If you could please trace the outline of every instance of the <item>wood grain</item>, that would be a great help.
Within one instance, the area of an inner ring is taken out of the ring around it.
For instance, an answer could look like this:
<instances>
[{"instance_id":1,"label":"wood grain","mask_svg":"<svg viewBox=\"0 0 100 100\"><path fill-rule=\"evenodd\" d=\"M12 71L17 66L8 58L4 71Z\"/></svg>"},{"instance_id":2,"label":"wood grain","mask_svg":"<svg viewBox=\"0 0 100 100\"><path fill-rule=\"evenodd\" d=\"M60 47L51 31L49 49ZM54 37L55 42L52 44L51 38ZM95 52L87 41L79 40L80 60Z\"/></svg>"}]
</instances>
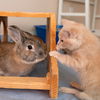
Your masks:
<instances>
[{"instance_id":1,"label":"wood grain","mask_svg":"<svg viewBox=\"0 0 100 100\"><path fill-rule=\"evenodd\" d=\"M9 88L24 89L36 89L49 90L50 88L50 84L48 84L48 82L46 78L31 77L10 77L4 76L6 77L0 76L0 88Z\"/></svg>"},{"instance_id":2,"label":"wood grain","mask_svg":"<svg viewBox=\"0 0 100 100\"><path fill-rule=\"evenodd\" d=\"M50 13L39 13L27 12L2 12L4 11L0 12L0 16L6 16L19 17L50 17Z\"/></svg>"},{"instance_id":3,"label":"wood grain","mask_svg":"<svg viewBox=\"0 0 100 100\"><path fill-rule=\"evenodd\" d=\"M50 57L49 61L50 75L50 94L51 98L57 98L58 96L58 66L57 61L54 57ZM49 23L50 21L49 28L50 28L49 31L50 32L49 37L49 41L50 39L49 43L50 47L50 51L57 49L56 48L56 23L55 14L53 13L52 12L50 16L50 20Z\"/></svg>"}]
</instances>

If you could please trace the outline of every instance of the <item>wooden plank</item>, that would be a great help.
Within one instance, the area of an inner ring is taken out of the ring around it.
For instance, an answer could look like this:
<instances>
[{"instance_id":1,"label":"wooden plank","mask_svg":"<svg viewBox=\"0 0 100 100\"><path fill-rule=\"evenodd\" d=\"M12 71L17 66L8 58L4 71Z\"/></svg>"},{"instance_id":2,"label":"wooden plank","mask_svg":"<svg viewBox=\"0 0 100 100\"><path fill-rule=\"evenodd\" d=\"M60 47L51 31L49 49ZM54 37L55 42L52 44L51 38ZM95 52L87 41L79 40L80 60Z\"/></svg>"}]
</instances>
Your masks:
<instances>
[{"instance_id":1,"label":"wooden plank","mask_svg":"<svg viewBox=\"0 0 100 100\"><path fill-rule=\"evenodd\" d=\"M8 23L8 17L3 17L3 38L2 42L8 42L8 29L7 31Z\"/></svg>"},{"instance_id":2,"label":"wooden plank","mask_svg":"<svg viewBox=\"0 0 100 100\"><path fill-rule=\"evenodd\" d=\"M55 14L53 13L51 13L50 22L50 27L49 25L50 29L49 32L50 30L50 38L49 36L50 40L50 45L49 43L50 47L50 51L57 49L56 48L56 21Z\"/></svg>"},{"instance_id":3,"label":"wooden plank","mask_svg":"<svg viewBox=\"0 0 100 100\"><path fill-rule=\"evenodd\" d=\"M57 61L54 57L50 57L49 63L50 71L50 94L51 98L57 98L58 96L58 68ZM56 46L56 23L55 14L52 13L50 19L50 51L55 50Z\"/></svg>"},{"instance_id":4,"label":"wooden plank","mask_svg":"<svg viewBox=\"0 0 100 100\"><path fill-rule=\"evenodd\" d=\"M50 49L50 18L47 18L47 25L46 34L46 38L47 50L49 53Z\"/></svg>"},{"instance_id":5,"label":"wooden plank","mask_svg":"<svg viewBox=\"0 0 100 100\"><path fill-rule=\"evenodd\" d=\"M0 11L0 16L5 16L18 17L50 17L50 13L40 13L26 12L6 12Z\"/></svg>"},{"instance_id":6,"label":"wooden plank","mask_svg":"<svg viewBox=\"0 0 100 100\"><path fill-rule=\"evenodd\" d=\"M0 26L2 22L3 26L3 37L2 40L1 38L2 42L7 42L8 41L8 37L7 26L8 24L7 17L3 16L0 16Z\"/></svg>"},{"instance_id":7,"label":"wooden plank","mask_svg":"<svg viewBox=\"0 0 100 100\"><path fill-rule=\"evenodd\" d=\"M50 77L50 83L51 85L50 90L50 94L51 98L57 98L58 96L58 86L59 82L58 84L59 77L58 72L58 65L56 59L53 57L49 57L51 58L50 61L51 59L50 64L51 68Z\"/></svg>"},{"instance_id":8,"label":"wooden plank","mask_svg":"<svg viewBox=\"0 0 100 100\"><path fill-rule=\"evenodd\" d=\"M47 78L43 78L42 76L42 78L36 77L11 77L3 76L5 77L1 76L0 77L0 88L8 88L23 89L36 89L49 90L50 88L50 84L48 84Z\"/></svg>"}]
</instances>

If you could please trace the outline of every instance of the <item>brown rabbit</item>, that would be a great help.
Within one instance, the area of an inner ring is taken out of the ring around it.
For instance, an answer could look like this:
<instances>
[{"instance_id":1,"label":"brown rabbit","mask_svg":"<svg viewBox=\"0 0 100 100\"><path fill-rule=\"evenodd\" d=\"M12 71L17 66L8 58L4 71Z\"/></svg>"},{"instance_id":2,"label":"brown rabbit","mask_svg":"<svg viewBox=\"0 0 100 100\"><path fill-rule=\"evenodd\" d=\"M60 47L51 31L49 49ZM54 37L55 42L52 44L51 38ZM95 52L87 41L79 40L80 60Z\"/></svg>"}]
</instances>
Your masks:
<instances>
[{"instance_id":1,"label":"brown rabbit","mask_svg":"<svg viewBox=\"0 0 100 100\"><path fill-rule=\"evenodd\" d=\"M9 32L8 33L11 38L15 43L1 43L0 46L0 75L15 76L27 75L32 69L34 66L34 64L39 62L45 59L47 55L46 50L46 46L40 38L22 30L19 28L15 26L10 26L8 29Z\"/></svg>"}]
</instances>

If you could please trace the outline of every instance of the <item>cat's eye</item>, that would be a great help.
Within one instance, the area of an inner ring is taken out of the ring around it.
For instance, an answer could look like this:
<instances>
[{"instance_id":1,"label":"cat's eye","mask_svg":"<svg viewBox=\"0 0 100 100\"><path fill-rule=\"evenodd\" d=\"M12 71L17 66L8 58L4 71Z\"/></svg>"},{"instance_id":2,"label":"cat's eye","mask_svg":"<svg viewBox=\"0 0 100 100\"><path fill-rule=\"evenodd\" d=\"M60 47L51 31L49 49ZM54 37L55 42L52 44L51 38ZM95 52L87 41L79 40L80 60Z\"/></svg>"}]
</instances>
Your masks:
<instances>
[{"instance_id":1,"label":"cat's eye","mask_svg":"<svg viewBox=\"0 0 100 100\"><path fill-rule=\"evenodd\" d=\"M61 40L61 42L64 42L64 40Z\"/></svg>"}]
</instances>

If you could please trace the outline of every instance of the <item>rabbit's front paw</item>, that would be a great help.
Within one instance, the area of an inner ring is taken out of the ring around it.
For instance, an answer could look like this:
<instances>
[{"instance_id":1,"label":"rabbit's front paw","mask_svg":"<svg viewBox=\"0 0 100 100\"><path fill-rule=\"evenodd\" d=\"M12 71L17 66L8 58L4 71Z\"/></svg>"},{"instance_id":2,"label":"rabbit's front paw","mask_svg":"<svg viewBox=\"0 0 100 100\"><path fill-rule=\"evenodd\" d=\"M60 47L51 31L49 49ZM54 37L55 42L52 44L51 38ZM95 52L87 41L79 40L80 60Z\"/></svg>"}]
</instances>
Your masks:
<instances>
[{"instance_id":1,"label":"rabbit's front paw","mask_svg":"<svg viewBox=\"0 0 100 100\"><path fill-rule=\"evenodd\" d=\"M56 51L53 51L49 52L49 55L54 57L57 58L58 56L58 52Z\"/></svg>"}]
</instances>

